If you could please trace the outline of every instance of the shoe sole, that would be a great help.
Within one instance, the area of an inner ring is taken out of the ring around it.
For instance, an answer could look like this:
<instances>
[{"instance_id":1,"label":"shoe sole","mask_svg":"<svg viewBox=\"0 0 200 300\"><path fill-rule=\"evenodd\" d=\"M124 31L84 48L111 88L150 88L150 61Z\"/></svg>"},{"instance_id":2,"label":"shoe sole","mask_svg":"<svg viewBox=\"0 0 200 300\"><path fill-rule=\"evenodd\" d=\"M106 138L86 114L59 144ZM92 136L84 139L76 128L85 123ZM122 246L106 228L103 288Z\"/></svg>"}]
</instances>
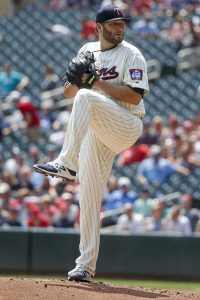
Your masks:
<instances>
[{"instance_id":1,"label":"shoe sole","mask_svg":"<svg viewBox=\"0 0 200 300\"><path fill-rule=\"evenodd\" d=\"M74 179L68 179L68 178L61 175L61 174L59 175L55 173L51 173L43 170L37 167L33 167L33 170L44 175L45 176L51 176L52 178L56 177L57 178L61 178L66 181L70 182L74 182L76 180Z\"/></svg>"},{"instance_id":2,"label":"shoe sole","mask_svg":"<svg viewBox=\"0 0 200 300\"><path fill-rule=\"evenodd\" d=\"M68 281L82 282L92 283L91 282L93 281L91 280L77 278L74 278L68 277Z\"/></svg>"}]
</instances>

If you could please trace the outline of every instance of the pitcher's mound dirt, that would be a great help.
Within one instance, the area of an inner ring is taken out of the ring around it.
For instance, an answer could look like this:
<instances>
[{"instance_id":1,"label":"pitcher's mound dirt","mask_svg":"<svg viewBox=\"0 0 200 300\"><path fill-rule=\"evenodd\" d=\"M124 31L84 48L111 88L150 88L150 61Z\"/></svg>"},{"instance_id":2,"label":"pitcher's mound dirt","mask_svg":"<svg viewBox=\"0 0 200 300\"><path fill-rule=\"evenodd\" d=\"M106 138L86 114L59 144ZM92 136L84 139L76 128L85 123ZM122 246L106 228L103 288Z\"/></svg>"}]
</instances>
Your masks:
<instances>
[{"instance_id":1,"label":"pitcher's mound dirt","mask_svg":"<svg viewBox=\"0 0 200 300\"><path fill-rule=\"evenodd\" d=\"M99 282L100 283L80 283L70 282L63 280L44 280L17 278L2 278L0 281L0 300L71 300L110 300L114 299L119 300L149 299L164 300L178 300L182 299L186 300L190 299L193 300L200 299L200 291L182 291L155 289L136 287L123 286L107 284Z\"/></svg>"}]
</instances>

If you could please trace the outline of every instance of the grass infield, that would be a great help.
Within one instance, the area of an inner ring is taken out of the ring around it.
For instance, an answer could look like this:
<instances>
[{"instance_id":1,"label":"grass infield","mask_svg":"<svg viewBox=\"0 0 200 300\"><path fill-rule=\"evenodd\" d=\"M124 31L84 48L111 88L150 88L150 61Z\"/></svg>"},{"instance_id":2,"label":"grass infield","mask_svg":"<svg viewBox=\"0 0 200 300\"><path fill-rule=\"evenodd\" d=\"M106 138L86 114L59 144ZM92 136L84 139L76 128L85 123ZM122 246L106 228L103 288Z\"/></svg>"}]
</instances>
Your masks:
<instances>
[{"instance_id":1,"label":"grass infield","mask_svg":"<svg viewBox=\"0 0 200 300\"><path fill-rule=\"evenodd\" d=\"M95 279L95 282L101 282L114 284L119 285L124 285L141 287L152 288L171 289L187 289L185 290L194 289L200 289L200 282L186 282L166 281L162 281L156 280L158 281L148 280L132 280L126 279L128 280L120 279L116 279L99 278Z\"/></svg>"}]
</instances>

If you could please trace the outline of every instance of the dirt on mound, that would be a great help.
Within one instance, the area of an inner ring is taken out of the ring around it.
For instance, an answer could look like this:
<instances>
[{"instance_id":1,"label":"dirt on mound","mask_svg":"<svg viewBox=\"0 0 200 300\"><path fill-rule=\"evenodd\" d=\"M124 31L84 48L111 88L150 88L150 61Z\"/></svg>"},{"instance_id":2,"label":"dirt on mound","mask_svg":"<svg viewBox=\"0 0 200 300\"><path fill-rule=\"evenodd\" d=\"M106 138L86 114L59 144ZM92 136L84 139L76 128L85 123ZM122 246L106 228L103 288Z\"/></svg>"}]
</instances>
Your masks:
<instances>
[{"instance_id":1,"label":"dirt on mound","mask_svg":"<svg viewBox=\"0 0 200 300\"><path fill-rule=\"evenodd\" d=\"M200 292L196 292L158 289L113 285L101 282L93 283L83 283L69 282L65 280L44 280L17 278L2 278L0 281L0 300L63 300L110 300L114 299L119 300L141 299L174 300L181 299L188 300L186 299L200 300Z\"/></svg>"}]
</instances>

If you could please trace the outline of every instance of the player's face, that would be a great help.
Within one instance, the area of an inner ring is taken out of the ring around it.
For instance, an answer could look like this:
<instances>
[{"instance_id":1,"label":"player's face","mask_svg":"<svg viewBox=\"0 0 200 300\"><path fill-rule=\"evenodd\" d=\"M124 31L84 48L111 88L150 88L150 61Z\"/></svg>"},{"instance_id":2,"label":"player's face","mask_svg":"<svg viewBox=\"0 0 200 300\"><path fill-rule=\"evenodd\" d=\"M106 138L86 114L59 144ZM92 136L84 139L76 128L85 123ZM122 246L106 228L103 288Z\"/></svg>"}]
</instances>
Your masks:
<instances>
[{"instance_id":1,"label":"player's face","mask_svg":"<svg viewBox=\"0 0 200 300\"><path fill-rule=\"evenodd\" d=\"M122 42L124 38L125 26L125 22L122 20L115 20L117 21L112 21L101 24L103 25L103 36L106 41L114 45L118 44Z\"/></svg>"}]
</instances>

